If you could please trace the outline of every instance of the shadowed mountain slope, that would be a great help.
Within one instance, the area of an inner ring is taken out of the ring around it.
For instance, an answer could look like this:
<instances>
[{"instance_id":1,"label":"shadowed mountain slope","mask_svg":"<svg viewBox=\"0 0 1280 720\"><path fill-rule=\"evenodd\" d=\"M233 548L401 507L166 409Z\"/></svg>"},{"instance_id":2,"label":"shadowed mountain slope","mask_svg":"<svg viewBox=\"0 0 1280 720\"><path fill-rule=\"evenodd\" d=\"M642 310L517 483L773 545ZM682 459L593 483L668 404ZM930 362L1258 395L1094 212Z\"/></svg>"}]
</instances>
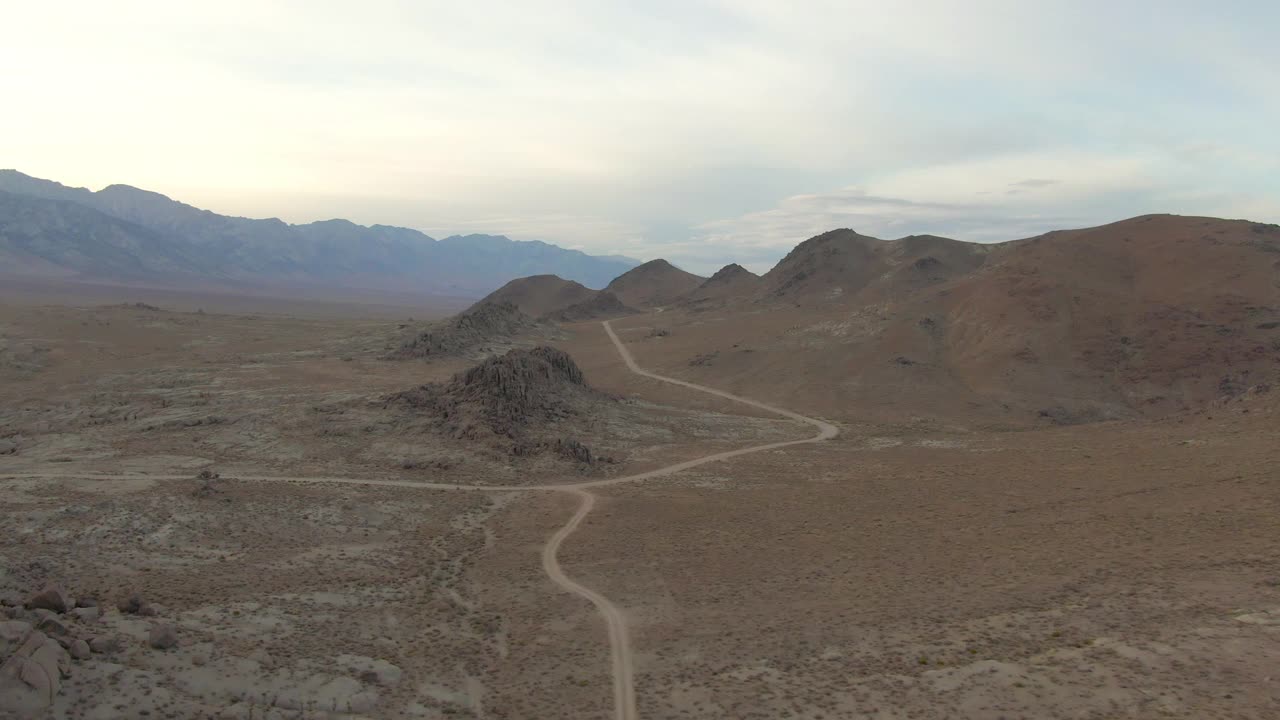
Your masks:
<instances>
[{"instance_id":1,"label":"shadowed mountain slope","mask_svg":"<svg viewBox=\"0 0 1280 720\"><path fill-rule=\"evenodd\" d=\"M340 219L293 226L278 219L254 219L224 216L173 200L163 195L125 185L112 185L96 192L35 178L13 170L0 170L0 192L8 193L0 220L12 229L21 216L22 230L0 235L0 262L7 268L26 273L92 280L183 286L195 280L222 286L354 288L478 297L516 277L551 273L598 288L636 264L626 259L595 257L540 242L518 242L492 235L454 236L438 241L418 231L382 225L363 226ZM103 263L85 262L90 256L105 258Z\"/></svg>"}]
</instances>

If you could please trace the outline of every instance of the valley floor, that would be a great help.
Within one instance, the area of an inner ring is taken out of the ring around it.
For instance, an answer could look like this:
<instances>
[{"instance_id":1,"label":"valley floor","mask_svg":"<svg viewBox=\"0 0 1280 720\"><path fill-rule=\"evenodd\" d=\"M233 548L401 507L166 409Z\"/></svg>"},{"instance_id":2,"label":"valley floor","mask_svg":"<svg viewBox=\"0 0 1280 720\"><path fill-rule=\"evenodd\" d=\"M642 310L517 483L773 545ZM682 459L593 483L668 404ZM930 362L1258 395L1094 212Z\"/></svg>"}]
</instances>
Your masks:
<instances>
[{"instance_id":1,"label":"valley floor","mask_svg":"<svg viewBox=\"0 0 1280 720\"><path fill-rule=\"evenodd\" d=\"M562 494L236 480L237 475L311 475L482 483L509 471L490 456L474 471L404 465L403 457L466 463L458 449L404 433L380 437L377 452L353 449L311 410L447 376L462 365L379 361L396 323L162 313L136 309L1 308L0 440L15 451L0 457L0 589L12 603L54 581L105 606L104 617L65 621L119 646L76 662L53 707L53 717L609 718L613 712L611 668L603 621L592 605L553 586L539 565L543 544L574 513L575 501ZM643 482L599 488L596 507L559 553L566 573L619 605L630 623L640 718L1268 718L1280 715L1280 448L1275 407L1254 405L1165 420L999 431L940 424L867 422L848 412L837 439L746 456ZM623 462L567 480L628 474L736 447L808 436L803 426L629 373L598 323L574 326L558 344L577 359L592 385L625 398L654 419L627 437L609 436ZM618 324L641 364L654 354L644 319ZM148 644L152 626L173 624L179 645L163 652ZM140 616L115 609L133 592L152 606ZM206 466L225 476L208 482L194 478ZM81 477L18 477L37 472Z\"/></svg>"}]
</instances>

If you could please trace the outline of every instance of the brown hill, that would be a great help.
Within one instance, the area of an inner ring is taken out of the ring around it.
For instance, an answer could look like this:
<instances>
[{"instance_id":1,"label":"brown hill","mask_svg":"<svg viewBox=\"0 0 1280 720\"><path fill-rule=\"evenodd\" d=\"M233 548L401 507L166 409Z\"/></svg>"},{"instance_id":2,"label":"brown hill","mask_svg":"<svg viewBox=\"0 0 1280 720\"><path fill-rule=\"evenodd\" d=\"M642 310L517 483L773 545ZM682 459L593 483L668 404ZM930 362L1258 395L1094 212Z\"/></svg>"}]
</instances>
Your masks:
<instances>
[{"instance_id":1,"label":"brown hill","mask_svg":"<svg viewBox=\"0 0 1280 720\"><path fill-rule=\"evenodd\" d=\"M947 364L971 386L1020 393L1066 392L1084 398L1102 398L1136 409L1170 410L1242 393L1252 386L1267 385L1280 363L1280 274L1280 227L1248 222L1154 214L1090 229L1057 232L995 247L985 271L963 277L925 301L940 309ZM1054 418L1061 408L1049 407L1046 416Z\"/></svg>"},{"instance_id":2,"label":"brown hill","mask_svg":"<svg viewBox=\"0 0 1280 720\"><path fill-rule=\"evenodd\" d=\"M706 279L679 269L662 259L658 259L643 264L617 277L605 289L614 294L625 305L632 307L656 307L669 304L699 287Z\"/></svg>"},{"instance_id":3,"label":"brown hill","mask_svg":"<svg viewBox=\"0 0 1280 720\"><path fill-rule=\"evenodd\" d=\"M713 301L750 296L759 289L761 277L737 264L731 264L723 267L685 297L683 301L693 304L704 304Z\"/></svg>"},{"instance_id":4,"label":"brown hill","mask_svg":"<svg viewBox=\"0 0 1280 720\"><path fill-rule=\"evenodd\" d=\"M1249 222L1165 215L1141 217L1095 228L1059 232L998 245L974 245L926 235L884 242L841 229L803 242L763 278L748 323L732 303L694 317L687 306L663 314L663 325L670 330L659 355L638 358L654 368L765 399L785 401L838 417L904 421L929 417L968 424L1069 423L1175 412L1265 394L1280 378L1280 227Z\"/></svg>"},{"instance_id":5,"label":"brown hill","mask_svg":"<svg viewBox=\"0 0 1280 720\"><path fill-rule=\"evenodd\" d=\"M476 306L493 303L509 302L516 306L521 312L532 317L539 317L592 299L597 291L588 288L576 282L566 280L554 275L536 275L512 280L477 303Z\"/></svg>"},{"instance_id":6,"label":"brown hill","mask_svg":"<svg viewBox=\"0 0 1280 720\"><path fill-rule=\"evenodd\" d=\"M542 319L557 322L579 322L588 320L612 318L634 313L637 311L624 305L611 291L600 291L595 293L588 299L565 308L544 315Z\"/></svg>"},{"instance_id":7,"label":"brown hill","mask_svg":"<svg viewBox=\"0 0 1280 720\"><path fill-rule=\"evenodd\" d=\"M934 284L971 272L983 264L989 247L930 235L911 236L889 242L840 228L802 242L762 278L762 292L767 296L798 303L830 301L841 297L872 296L888 296Z\"/></svg>"}]
</instances>

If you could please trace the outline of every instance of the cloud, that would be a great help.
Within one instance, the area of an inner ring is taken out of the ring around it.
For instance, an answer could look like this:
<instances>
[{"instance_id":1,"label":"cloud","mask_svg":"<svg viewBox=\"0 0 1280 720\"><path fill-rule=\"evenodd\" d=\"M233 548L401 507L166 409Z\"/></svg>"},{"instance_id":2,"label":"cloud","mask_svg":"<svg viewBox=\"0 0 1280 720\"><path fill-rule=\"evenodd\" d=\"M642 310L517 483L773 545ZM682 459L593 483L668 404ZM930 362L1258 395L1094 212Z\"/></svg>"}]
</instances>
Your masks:
<instances>
[{"instance_id":1,"label":"cloud","mask_svg":"<svg viewBox=\"0 0 1280 720\"><path fill-rule=\"evenodd\" d=\"M1242 1L1230 7L1172 0L1154 14L1146 5L1080 0L885 3L871 0L817 0L802 7L768 0L455 2L432 0L229 0L219 3L68 0L18 5L5 18L23 30L0 44L0 64L24 70L0 75L0 93L18 112L0 113L0 157L20 170L77 185L134 184L222 212L306 220L338 216L418 227L433 233L497 231L607 253L666 257L706 269L737 258L761 265L807 234L843 224L890 234L910 227L991 240L1039 230L1047 223L1095 222L1151 210L1257 214L1257 220L1280 221L1270 198L1280 196L1280 97L1274 91L1280 4Z\"/></svg>"},{"instance_id":2,"label":"cloud","mask_svg":"<svg viewBox=\"0 0 1280 720\"><path fill-rule=\"evenodd\" d=\"M757 271L765 271L795 245L808 238L834 228L849 228L866 235L888 239L916 234L936 234L976 241L998 241L1030 236L1078 221L1074 217L1040 213L1012 213L1000 205L984 202L954 203L924 202L873 194L862 188L850 187L826 193L795 196L784 200L773 209L702 224L697 240L685 249L688 254L706 257L717 251L736 250L744 259L743 264Z\"/></svg>"},{"instance_id":3,"label":"cloud","mask_svg":"<svg viewBox=\"0 0 1280 720\"><path fill-rule=\"evenodd\" d=\"M1041 188L1059 184L1062 181L1051 179L1036 179L1027 179L1012 183L1010 183L1010 187L1017 188Z\"/></svg>"}]
</instances>

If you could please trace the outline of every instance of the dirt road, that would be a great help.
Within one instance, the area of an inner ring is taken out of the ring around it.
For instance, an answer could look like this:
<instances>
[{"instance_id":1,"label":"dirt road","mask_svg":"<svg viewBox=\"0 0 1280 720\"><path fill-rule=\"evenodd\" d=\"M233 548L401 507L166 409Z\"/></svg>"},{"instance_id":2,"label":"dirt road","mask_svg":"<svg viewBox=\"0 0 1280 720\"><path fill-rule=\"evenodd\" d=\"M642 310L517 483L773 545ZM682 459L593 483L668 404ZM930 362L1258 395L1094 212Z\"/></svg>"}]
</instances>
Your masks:
<instances>
[{"instance_id":1,"label":"dirt road","mask_svg":"<svg viewBox=\"0 0 1280 720\"><path fill-rule=\"evenodd\" d=\"M836 436L839 430L830 423L716 389L652 373L640 367L607 320L602 326L630 371L644 377L716 396L767 411L786 418L814 426L819 432L810 438L757 445L709 455L638 474L589 482L524 486L462 485L443 483L419 483L408 481L334 477L236 476L241 481L354 484L448 490L503 491L550 491L571 493L580 499L579 507L569 521L550 537L543 549L542 558L543 569L554 584L594 604L606 622L610 645L615 704L614 720L638 720L634 683L634 667L626 615L605 596L575 581L565 573L558 560L559 549L595 506L596 497L588 489L668 476L699 466L744 455L826 440ZM87 478L110 479L138 478L161 479L189 479L190 475L112 475L81 473L22 473L2 475L0 479L29 478Z\"/></svg>"}]
</instances>

